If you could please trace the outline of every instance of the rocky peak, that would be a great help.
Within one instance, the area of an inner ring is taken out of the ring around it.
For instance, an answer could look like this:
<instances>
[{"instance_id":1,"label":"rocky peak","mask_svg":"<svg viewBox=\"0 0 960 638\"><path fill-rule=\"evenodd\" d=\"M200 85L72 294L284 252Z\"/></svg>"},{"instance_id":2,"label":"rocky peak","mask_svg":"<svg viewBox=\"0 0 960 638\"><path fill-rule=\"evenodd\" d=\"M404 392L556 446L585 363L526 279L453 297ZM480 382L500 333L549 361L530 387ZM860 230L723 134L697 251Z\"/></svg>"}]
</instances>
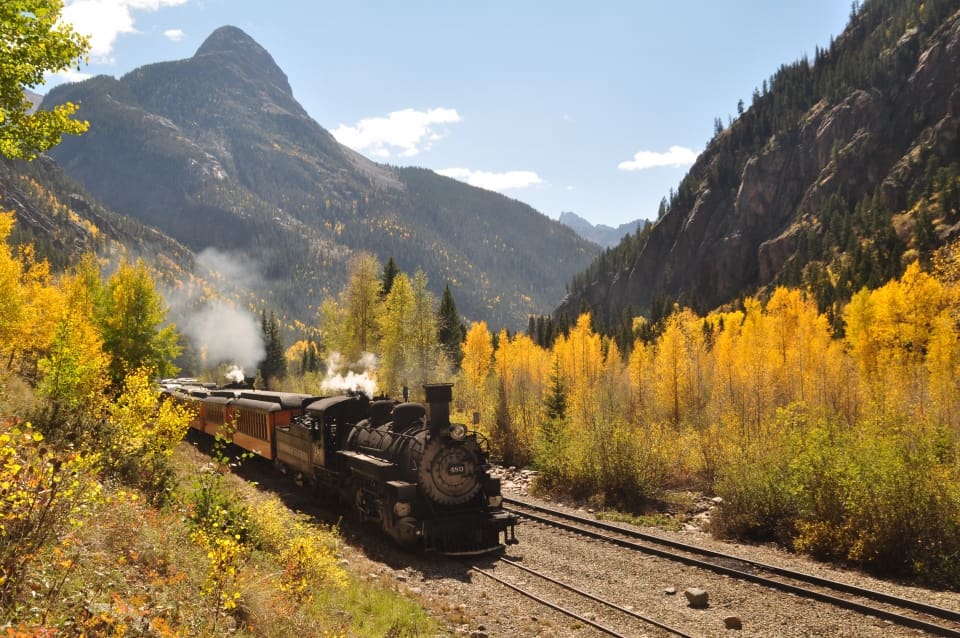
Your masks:
<instances>
[{"instance_id":1,"label":"rocky peak","mask_svg":"<svg viewBox=\"0 0 960 638\"><path fill-rule=\"evenodd\" d=\"M293 95L286 74L282 71L268 52L250 36L239 28L227 25L217 29L203 42L194 55L194 59L200 59L209 56L215 56L222 59L226 59L228 64L237 65L244 69L247 73L267 79L287 94Z\"/></svg>"}]
</instances>

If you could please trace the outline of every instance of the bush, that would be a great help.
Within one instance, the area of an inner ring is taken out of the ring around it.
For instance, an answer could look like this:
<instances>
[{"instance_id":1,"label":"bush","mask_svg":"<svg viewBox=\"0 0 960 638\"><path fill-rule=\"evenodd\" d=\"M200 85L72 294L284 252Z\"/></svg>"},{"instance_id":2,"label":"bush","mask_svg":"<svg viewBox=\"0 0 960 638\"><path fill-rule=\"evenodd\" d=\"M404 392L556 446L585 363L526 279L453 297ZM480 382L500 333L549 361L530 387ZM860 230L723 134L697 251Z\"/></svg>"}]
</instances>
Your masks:
<instances>
[{"instance_id":1,"label":"bush","mask_svg":"<svg viewBox=\"0 0 960 638\"><path fill-rule=\"evenodd\" d=\"M151 380L151 374L145 369L139 369L125 378L123 392L110 407L108 423L102 438L102 447L105 451L105 462L107 469L131 486L143 489L155 503L164 503L169 497L175 481L169 461L174 449L183 438L193 417L191 409L179 402L162 400Z\"/></svg>"},{"instance_id":2,"label":"bush","mask_svg":"<svg viewBox=\"0 0 960 638\"><path fill-rule=\"evenodd\" d=\"M93 474L99 460L94 456L84 456L69 450L57 450L47 445L42 435L34 430L29 423L24 424L8 419L0 421L0 610L18 597L19 590L40 554L51 546L64 541L69 530L82 526L84 514L98 499L101 489Z\"/></svg>"},{"instance_id":3,"label":"bush","mask_svg":"<svg viewBox=\"0 0 960 638\"><path fill-rule=\"evenodd\" d=\"M874 571L913 575L960 585L960 473L950 445L945 447L942 433L931 427L879 421L851 426L823 417L813 417L800 406L779 411L775 427L762 440L747 448L738 459L730 459L715 486L725 502L713 525L721 535L758 540L777 540L816 557L850 562Z\"/></svg>"},{"instance_id":4,"label":"bush","mask_svg":"<svg viewBox=\"0 0 960 638\"><path fill-rule=\"evenodd\" d=\"M730 456L717 465L715 492L724 499L720 514L712 522L714 532L721 536L763 541L789 542L793 535L795 521L799 511L795 486L792 482L790 464L790 438L779 426L755 439L741 442L738 455L728 444L722 448ZM795 424L800 415L795 411L780 411L778 425Z\"/></svg>"}]
</instances>

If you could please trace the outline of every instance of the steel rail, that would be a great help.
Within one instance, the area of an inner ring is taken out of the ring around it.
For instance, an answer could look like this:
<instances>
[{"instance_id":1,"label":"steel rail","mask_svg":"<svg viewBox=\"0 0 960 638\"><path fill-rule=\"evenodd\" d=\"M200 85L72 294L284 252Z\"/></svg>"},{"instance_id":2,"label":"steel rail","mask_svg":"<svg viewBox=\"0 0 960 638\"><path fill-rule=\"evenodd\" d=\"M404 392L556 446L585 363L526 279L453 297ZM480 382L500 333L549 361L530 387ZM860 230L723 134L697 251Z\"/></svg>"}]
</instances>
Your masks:
<instances>
[{"instance_id":1,"label":"steel rail","mask_svg":"<svg viewBox=\"0 0 960 638\"><path fill-rule=\"evenodd\" d=\"M545 574L518 564L501 556L498 560L567 590L669 632L682 638L695 638L679 630L626 609L618 605L555 579ZM547 600L517 585L475 565L467 564L470 569L490 578L532 600L579 621L615 638L628 638L614 629L610 628L562 606Z\"/></svg>"},{"instance_id":2,"label":"steel rail","mask_svg":"<svg viewBox=\"0 0 960 638\"><path fill-rule=\"evenodd\" d=\"M516 515L627 548L769 587L886 620L902 626L925 631L937 636L960 637L960 630L832 595L723 565L614 537L573 525L534 514L513 510ZM960 612L855 586L738 557L597 521L513 499L504 498L504 503L546 514L591 527L602 529L688 553L738 563L759 570L851 595L858 596L949 621L960 623Z\"/></svg>"},{"instance_id":3,"label":"steel rail","mask_svg":"<svg viewBox=\"0 0 960 638\"><path fill-rule=\"evenodd\" d=\"M607 600L596 596L573 586L553 578L542 573L522 565L507 557L503 556L499 560L523 571L539 577L567 590L628 615L636 619L679 636L686 638L692 638L689 634L638 613Z\"/></svg>"}]
</instances>

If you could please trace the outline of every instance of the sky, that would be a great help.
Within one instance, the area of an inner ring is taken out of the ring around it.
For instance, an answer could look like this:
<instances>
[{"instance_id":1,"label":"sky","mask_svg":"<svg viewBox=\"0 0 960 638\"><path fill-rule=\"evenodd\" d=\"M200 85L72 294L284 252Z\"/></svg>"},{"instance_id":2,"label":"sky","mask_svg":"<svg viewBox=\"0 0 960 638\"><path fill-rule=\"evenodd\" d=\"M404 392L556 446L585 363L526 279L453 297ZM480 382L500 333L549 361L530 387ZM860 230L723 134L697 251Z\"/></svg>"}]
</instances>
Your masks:
<instances>
[{"instance_id":1,"label":"sky","mask_svg":"<svg viewBox=\"0 0 960 638\"><path fill-rule=\"evenodd\" d=\"M485 0L481 2L426 0L66 0L62 18L92 38L88 64L48 79L40 93L61 82L102 74L118 77L142 65L191 57L211 32L222 25L238 26L265 48L288 77L294 96L312 117L342 142L375 161L401 166L420 166L517 199L555 219L568 210L595 224L617 225L639 219L656 219L659 203L680 181L713 134L715 117L727 122L741 98L748 108L752 93L780 67L826 46L845 29L851 6L847 0Z\"/></svg>"}]
</instances>

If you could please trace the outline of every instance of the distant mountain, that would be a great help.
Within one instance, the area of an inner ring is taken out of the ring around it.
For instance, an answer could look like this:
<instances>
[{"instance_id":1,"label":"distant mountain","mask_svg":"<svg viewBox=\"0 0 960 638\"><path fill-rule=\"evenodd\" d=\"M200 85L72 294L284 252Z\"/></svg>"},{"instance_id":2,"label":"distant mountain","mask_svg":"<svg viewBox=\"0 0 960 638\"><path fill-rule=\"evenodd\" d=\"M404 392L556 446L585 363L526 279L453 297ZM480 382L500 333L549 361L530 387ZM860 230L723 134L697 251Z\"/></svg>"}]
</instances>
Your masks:
<instances>
[{"instance_id":1,"label":"distant mountain","mask_svg":"<svg viewBox=\"0 0 960 638\"><path fill-rule=\"evenodd\" d=\"M287 77L260 45L235 26L216 29L190 59L147 65L118 79L102 76L51 90L43 107L68 101L80 104L79 116L92 123L86 135L67 138L50 153L68 173L114 210L156 227L198 252L210 246L237 255L257 269L264 282L258 291L263 303L303 322L314 323L316 308L323 296L337 292L344 282L347 262L353 251L370 251L383 261L392 256L403 271L423 270L437 293L448 281L460 310L470 319L485 319L494 326L523 327L529 314L551 309L563 296L565 282L589 264L597 248L523 203L422 170L376 164L343 146L307 114L293 96Z\"/></svg>"},{"instance_id":2,"label":"distant mountain","mask_svg":"<svg viewBox=\"0 0 960 638\"><path fill-rule=\"evenodd\" d=\"M30 113L34 112L39 105L43 101L43 96L32 91L31 92L29 89L24 91L26 98L32 103L33 107L29 110L29 114Z\"/></svg>"},{"instance_id":3,"label":"distant mountain","mask_svg":"<svg viewBox=\"0 0 960 638\"><path fill-rule=\"evenodd\" d=\"M555 313L574 317L582 307L592 307L598 324L616 332L627 308L654 315L677 301L705 311L781 284L805 287L835 319L842 302L863 286L876 286L900 274L908 261L927 258L933 249L960 233L960 13L956 2L924 2L920 0L869 0L856 6L849 25L828 49L817 49L813 63L806 58L781 68L753 94L752 102L729 127L720 129L682 181L658 222L650 229L607 251L573 279L569 295Z\"/></svg>"},{"instance_id":4,"label":"distant mountain","mask_svg":"<svg viewBox=\"0 0 960 638\"><path fill-rule=\"evenodd\" d=\"M620 225L615 228L603 224L593 225L587 220L572 212L561 212L559 222L571 228L580 236L605 248L613 247L620 242L625 235L634 234L641 225L641 220L637 220Z\"/></svg>"}]
</instances>

